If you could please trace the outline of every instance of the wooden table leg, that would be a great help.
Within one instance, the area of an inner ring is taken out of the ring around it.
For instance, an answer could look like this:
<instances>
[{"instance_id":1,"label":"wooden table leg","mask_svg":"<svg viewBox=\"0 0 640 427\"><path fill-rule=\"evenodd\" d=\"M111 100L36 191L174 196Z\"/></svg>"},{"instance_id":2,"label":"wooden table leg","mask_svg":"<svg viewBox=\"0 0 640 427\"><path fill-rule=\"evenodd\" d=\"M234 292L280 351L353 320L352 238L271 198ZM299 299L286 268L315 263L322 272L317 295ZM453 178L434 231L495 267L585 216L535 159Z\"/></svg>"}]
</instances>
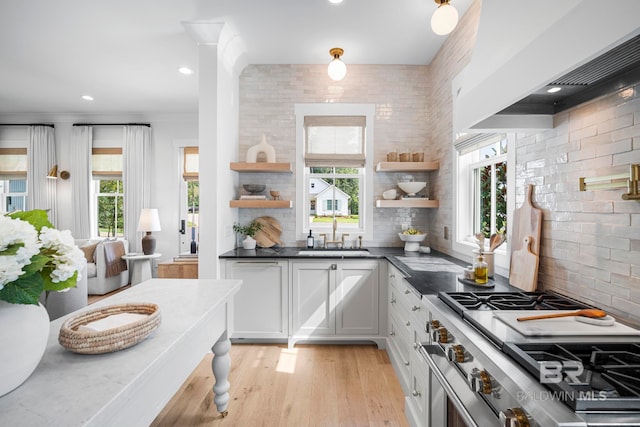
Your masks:
<instances>
[{"instance_id":1,"label":"wooden table leg","mask_svg":"<svg viewBox=\"0 0 640 427\"><path fill-rule=\"evenodd\" d=\"M218 410L224 418L228 415L229 392L230 384L228 380L230 369L230 357L229 352L231 347L231 343L229 339L226 330L217 341L212 348L214 355L212 362L212 370L216 381L213 388L214 394L214 401Z\"/></svg>"}]
</instances>

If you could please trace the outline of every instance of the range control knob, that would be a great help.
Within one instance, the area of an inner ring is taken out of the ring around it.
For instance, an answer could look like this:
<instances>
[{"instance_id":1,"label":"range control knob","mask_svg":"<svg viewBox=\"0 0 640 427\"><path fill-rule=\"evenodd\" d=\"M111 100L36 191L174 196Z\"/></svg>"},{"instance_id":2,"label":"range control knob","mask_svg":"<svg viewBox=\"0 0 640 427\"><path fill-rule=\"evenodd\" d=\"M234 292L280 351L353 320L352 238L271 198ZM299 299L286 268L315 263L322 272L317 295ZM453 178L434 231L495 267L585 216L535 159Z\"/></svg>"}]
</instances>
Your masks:
<instances>
[{"instance_id":1,"label":"range control knob","mask_svg":"<svg viewBox=\"0 0 640 427\"><path fill-rule=\"evenodd\" d=\"M507 427L530 427L529 419L527 415L523 409L519 408L511 408L500 412L499 416L501 425Z\"/></svg>"},{"instance_id":2,"label":"range control knob","mask_svg":"<svg viewBox=\"0 0 640 427\"><path fill-rule=\"evenodd\" d=\"M450 341L450 337L448 332L446 328L442 327L440 327L432 331L432 337L433 341L440 343L446 343Z\"/></svg>"},{"instance_id":3,"label":"range control knob","mask_svg":"<svg viewBox=\"0 0 640 427\"><path fill-rule=\"evenodd\" d=\"M435 330L441 327L439 320L432 320L432 321L428 323L429 330Z\"/></svg>"},{"instance_id":4,"label":"range control knob","mask_svg":"<svg viewBox=\"0 0 640 427\"><path fill-rule=\"evenodd\" d=\"M468 381L470 387L474 392L485 394L489 394L493 391L492 382L491 378L489 374L486 370L481 370L481 371L476 368L474 368L472 372L469 374Z\"/></svg>"},{"instance_id":5,"label":"range control knob","mask_svg":"<svg viewBox=\"0 0 640 427\"><path fill-rule=\"evenodd\" d=\"M449 360L455 362L460 363L464 363L467 359L464 347L460 344L455 344L448 348L447 355Z\"/></svg>"}]
</instances>

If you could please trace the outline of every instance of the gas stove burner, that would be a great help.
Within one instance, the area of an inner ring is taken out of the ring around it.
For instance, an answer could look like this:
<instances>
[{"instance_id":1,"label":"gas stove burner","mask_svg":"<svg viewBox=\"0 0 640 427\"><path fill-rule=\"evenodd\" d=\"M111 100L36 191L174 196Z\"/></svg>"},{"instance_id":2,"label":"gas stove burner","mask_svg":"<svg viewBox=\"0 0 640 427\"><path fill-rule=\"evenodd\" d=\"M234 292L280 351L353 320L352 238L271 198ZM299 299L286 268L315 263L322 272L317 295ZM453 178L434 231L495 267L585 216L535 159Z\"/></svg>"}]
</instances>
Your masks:
<instances>
[{"instance_id":1,"label":"gas stove burner","mask_svg":"<svg viewBox=\"0 0 640 427\"><path fill-rule=\"evenodd\" d=\"M566 404L576 411L613 411L637 409L640 404L640 343L562 343L558 344L544 343L531 344L508 343L504 347L505 352L513 358L555 393ZM550 373L549 378L544 373Z\"/></svg>"},{"instance_id":2,"label":"gas stove burner","mask_svg":"<svg viewBox=\"0 0 640 427\"><path fill-rule=\"evenodd\" d=\"M526 292L441 292L438 297L443 300L460 315L466 310L573 310L593 307L559 294L547 292Z\"/></svg>"}]
</instances>

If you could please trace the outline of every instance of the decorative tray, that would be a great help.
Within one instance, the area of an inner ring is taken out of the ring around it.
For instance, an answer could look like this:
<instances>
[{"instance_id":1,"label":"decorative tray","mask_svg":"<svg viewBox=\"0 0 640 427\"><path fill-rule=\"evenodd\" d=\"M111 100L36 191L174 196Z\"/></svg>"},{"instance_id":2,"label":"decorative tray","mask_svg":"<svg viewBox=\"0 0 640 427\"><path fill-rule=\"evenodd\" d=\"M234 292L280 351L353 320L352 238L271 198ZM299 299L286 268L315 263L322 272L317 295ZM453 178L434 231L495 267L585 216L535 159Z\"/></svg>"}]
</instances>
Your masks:
<instances>
[{"instance_id":1,"label":"decorative tray","mask_svg":"<svg viewBox=\"0 0 640 427\"><path fill-rule=\"evenodd\" d=\"M161 317L159 308L156 304L148 303L129 303L108 306L84 312L65 321L60 328L58 340L61 345L70 351L83 354L99 354L113 352L133 346L147 337L160 325Z\"/></svg>"},{"instance_id":2,"label":"decorative tray","mask_svg":"<svg viewBox=\"0 0 640 427\"><path fill-rule=\"evenodd\" d=\"M489 281L485 284L480 284L475 282L475 280L467 279L466 279L462 276L458 276L457 279L460 282L466 285L477 286L475 287L484 288L491 288L495 287L495 283L492 278L487 280Z\"/></svg>"}]
</instances>

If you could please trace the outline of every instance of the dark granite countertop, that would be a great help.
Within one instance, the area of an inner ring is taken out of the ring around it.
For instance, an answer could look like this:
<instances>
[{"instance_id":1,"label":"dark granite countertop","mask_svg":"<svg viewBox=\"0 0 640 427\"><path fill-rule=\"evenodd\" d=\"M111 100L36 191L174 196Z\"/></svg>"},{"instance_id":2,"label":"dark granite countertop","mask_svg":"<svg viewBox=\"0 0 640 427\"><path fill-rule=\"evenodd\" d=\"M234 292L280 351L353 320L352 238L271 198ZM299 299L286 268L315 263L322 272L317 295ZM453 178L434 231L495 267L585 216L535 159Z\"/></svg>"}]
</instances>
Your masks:
<instances>
[{"instance_id":1,"label":"dark granite countertop","mask_svg":"<svg viewBox=\"0 0 640 427\"><path fill-rule=\"evenodd\" d=\"M470 264L436 251L426 254L415 252L405 252L401 247L375 247L367 248L370 254L362 256L346 256L342 257L317 255L313 256L301 256L297 253L305 248L295 247L284 247L282 248L260 248L253 250L235 249L220 255L220 259L296 259L310 260L319 259L386 259L403 273L407 281L422 295L436 294L440 292L460 292L483 291L503 292L508 291L520 291L520 289L509 286L507 278L496 275L489 282L495 286L490 288L464 284L457 280L462 274L462 268Z\"/></svg>"}]
</instances>

